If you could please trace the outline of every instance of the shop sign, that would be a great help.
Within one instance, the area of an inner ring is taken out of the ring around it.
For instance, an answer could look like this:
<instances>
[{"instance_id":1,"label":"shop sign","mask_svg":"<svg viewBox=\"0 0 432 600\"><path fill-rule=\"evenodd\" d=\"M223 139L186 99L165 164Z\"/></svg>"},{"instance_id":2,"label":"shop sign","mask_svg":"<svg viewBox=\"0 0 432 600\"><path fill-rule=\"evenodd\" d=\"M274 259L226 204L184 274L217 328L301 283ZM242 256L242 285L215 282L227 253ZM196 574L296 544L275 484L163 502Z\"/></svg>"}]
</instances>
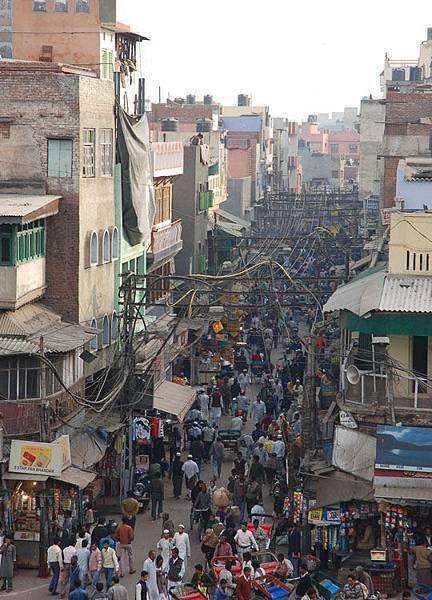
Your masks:
<instances>
[{"instance_id":1,"label":"shop sign","mask_svg":"<svg viewBox=\"0 0 432 600\"><path fill-rule=\"evenodd\" d=\"M142 442L146 440L150 440L150 423L148 419L142 416L137 416L133 418L132 425L132 437L133 441Z\"/></svg>"},{"instance_id":2,"label":"shop sign","mask_svg":"<svg viewBox=\"0 0 432 600\"><path fill-rule=\"evenodd\" d=\"M358 426L353 416L350 412L342 410L339 413L339 417L340 423L341 425L350 429L357 429Z\"/></svg>"},{"instance_id":3,"label":"shop sign","mask_svg":"<svg viewBox=\"0 0 432 600\"><path fill-rule=\"evenodd\" d=\"M61 445L62 449L62 470L72 465L71 457L70 440L68 433L54 440L54 443Z\"/></svg>"},{"instance_id":4,"label":"shop sign","mask_svg":"<svg viewBox=\"0 0 432 600\"><path fill-rule=\"evenodd\" d=\"M314 508L308 511L308 522L312 524L315 522L319 522L323 520L323 509L321 508Z\"/></svg>"},{"instance_id":5,"label":"shop sign","mask_svg":"<svg viewBox=\"0 0 432 600\"><path fill-rule=\"evenodd\" d=\"M30 442L22 440L12 440L9 461L9 471L18 473L35 474L57 477L61 474L63 467L63 449L62 444L56 443Z\"/></svg>"},{"instance_id":6,"label":"shop sign","mask_svg":"<svg viewBox=\"0 0 432 600\"><path fill-rule=\"evenodd\" d=\"M432 428L392 426L386 425L377 425L377 432L376 453L375 470L375 476L378 470L383 471L388 471L388 477L394 476L394 471L398 472L398 477L405 476L405 473L427 473L432 475ZM383 476L382 471L379 475Z\"/></svg>"},{"instance_id":7,"label":"shop sign","mask_svg":"<svg viewBox=\"0 0 432 600\"><path fill-rule=\"evenodd\" d=\"M340 506L325 506L325 507L309 509L308 514L308 523L316 525L339 525L341 521L340 520Z\"/></svg>"}]
</instances>

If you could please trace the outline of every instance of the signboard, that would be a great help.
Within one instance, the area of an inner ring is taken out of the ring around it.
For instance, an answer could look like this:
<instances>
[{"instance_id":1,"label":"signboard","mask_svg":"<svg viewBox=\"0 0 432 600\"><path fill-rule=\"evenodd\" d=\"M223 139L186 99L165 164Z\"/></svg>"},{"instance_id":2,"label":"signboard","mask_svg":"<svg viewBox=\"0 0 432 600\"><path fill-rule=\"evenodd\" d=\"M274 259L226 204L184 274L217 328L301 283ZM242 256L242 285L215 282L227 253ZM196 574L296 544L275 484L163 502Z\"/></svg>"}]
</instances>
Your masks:
<instances>
[{"instance_id":1,"label":"signboard","mask_svg":"<svg viewBox=\"0 0 432 600\"><path fill-rule=\"evenodd\" d=\"M349 411L341 410L340 409L339 416L340 424L347 428L354 429L356 429L358 426L353 416Z\"/></svg>"},{"instance_id":2,"label":"signboard","mask_svg":"<svg viewBox=\"0 0 432 600\"><path fill-rule=\"evenodd\" d=\"M133 441L141 442L146 440L150 440L151 434L150 428L150 424L149 420L145 417L141 416L137 416L133 418L132 425L132 437Z\"/></svg>"},{"instance_id":3,"label":"signboard","mask_svg":"<svg viewBox=\"0 0 432 600\"><path fill-rule=\"evenodd\" d=\"M62 448L62 470L72 465L71 457L70 442L69 434L65 434L54 440L54 444L60 444Z\"/></svg>"},{"instance_id":4,"label":"signboard","mask_svg":"<svg viewBox=\"0 0 432 600\"><path fill-rule=\"evenodd\" d=\"M21 440L12 440L9 462L9 471L18 473L35 474L50 476L60 476L63 466L63 448L62 444L54 443L32 442Z\"/></svg>"},{"instance_id":5,"label":"signboard","mask_svg":"<svg viewBox=\"0 0 432 600\"><path fill-rule=\"evenodd\" d=\"M325 507L309 509L308 514L308 523L315 525L324 526L339 525L341 521L340 520L340 506L325 506Z\"/></svg>"},{"instance_id":6,"label":"signboard","mask_svg":"<svg viewBox=\"0 0 432 600\"><path fill-rule=\"evenodd\" d=\"M377 425L377 432L376 455L375 469L381 470L411 472L432 473L432 428L412 427L404 427L385 425ZM399 472L397 476L402 476ZM395 473L388 474L391 476Z\"/></svg>"}]
</instances>

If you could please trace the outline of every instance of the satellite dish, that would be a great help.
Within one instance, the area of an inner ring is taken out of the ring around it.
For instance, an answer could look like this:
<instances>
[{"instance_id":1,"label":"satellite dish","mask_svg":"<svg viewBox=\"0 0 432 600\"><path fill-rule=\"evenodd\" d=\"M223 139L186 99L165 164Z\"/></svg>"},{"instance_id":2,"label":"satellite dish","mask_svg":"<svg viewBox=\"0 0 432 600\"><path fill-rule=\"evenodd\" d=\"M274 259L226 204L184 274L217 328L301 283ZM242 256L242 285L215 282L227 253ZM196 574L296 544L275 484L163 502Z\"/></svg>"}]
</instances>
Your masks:
<instances>
[{"instance_id":1,"label":"satellite dish","mask_svg":"<svg viewBox=\"0 0 432 600\"><path fill-rule=\"evenodd\" d=\"M350 384L355 385L359 383L361 378L360 372L359 371L357 367L353 365L348 366L348 367L346 371L346 376Z\"/></svg>"}]
</instances>

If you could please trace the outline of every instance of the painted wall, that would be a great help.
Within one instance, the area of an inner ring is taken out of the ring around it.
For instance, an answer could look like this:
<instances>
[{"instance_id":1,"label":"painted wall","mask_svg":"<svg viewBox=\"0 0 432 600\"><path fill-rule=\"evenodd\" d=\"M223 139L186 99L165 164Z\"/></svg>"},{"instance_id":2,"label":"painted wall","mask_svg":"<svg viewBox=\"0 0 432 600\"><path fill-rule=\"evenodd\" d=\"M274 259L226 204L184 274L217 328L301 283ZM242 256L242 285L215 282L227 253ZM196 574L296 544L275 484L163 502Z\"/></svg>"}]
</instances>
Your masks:
<instances>
[{"instance_id":1,"label":"painted wall","mask_svg":"<svg viewBox=\"0 0 432 600\"><path fill-rule=\"evenodd\" d=\"M432 275L432 241L429 241L430 235L432 228L432 214L423 212L410 213L406 212L396 212L391 214L391 233L389 245L389 262L388 269L390 273ZM410 253L407 266L407 252ZM415 255L415 269L414 266L414 253Z\"/></svg>"}]
</instances>

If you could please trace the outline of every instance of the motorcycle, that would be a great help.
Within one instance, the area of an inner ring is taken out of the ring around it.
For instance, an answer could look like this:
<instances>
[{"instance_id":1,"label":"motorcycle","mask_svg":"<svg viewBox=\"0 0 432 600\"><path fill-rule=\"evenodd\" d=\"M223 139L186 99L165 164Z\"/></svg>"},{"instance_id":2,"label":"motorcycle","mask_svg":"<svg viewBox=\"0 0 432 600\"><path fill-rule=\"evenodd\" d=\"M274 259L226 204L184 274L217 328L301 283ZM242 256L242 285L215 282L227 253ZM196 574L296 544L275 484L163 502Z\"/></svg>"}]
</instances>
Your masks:
<instances>
[{"instance_id":1,"label":"motorcycle","mask_svg":"<svg viewBox=\"0 0 432 600\"><path fill-rule=\"evenodd\" d=\"M139 503L139 512L144 512L148 508L150 500L151 474L136 472L134 484L132 490L135 498Z\"/></svg>"}]
</instances>

